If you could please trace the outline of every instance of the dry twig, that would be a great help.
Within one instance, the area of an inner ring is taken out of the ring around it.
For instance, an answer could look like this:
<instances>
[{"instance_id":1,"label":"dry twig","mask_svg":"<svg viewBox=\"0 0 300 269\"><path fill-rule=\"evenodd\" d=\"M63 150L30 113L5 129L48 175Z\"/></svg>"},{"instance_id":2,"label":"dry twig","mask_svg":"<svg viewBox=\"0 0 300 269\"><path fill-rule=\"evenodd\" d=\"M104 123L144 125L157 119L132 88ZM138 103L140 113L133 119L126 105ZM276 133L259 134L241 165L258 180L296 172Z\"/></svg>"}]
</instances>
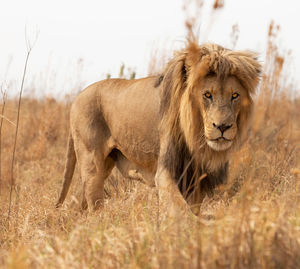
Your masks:
<instances>
[{"instance_id":1,"label":"dry twig","mask_svg":"<svg viewBox=\"0 0 300 269\"><path fill-rule=\"evenodd\" d=\"M2 133L3 121L5 117L4 116L5 106L6 102L7 92L6 88L2 86L1 85L2 100L2 104L0 124L0 193L1 195L1 191L2 175L2 161L1 163L2 155Z\"/></svg>"},{"instance_id":2,"label":"dry twig","mask_svg":"<svg viewBox=\"0 0 300 269\"><path fill-rule=\"evenodd\" d=\"M28 37L27 26L25 29L25 38L27 50L26 58L23 72L22 81L19 94L18 103L17 116L15 133L13 149L11 167L11 171L9 199L9 204L7 222L9 227L9 222L11 213L12 199L12 193L15 188L14 168L15 157L17 140L18 133L19 127L20 112L22 97L22 95L24 87L24 83L26 75L27 68L28 62L32 49L34 46L37 40L38 36L38 31L35 32L35 36L33 40L31 41ZM18 192L16 192L18 197Z\"/></svg>"}]
</instances>

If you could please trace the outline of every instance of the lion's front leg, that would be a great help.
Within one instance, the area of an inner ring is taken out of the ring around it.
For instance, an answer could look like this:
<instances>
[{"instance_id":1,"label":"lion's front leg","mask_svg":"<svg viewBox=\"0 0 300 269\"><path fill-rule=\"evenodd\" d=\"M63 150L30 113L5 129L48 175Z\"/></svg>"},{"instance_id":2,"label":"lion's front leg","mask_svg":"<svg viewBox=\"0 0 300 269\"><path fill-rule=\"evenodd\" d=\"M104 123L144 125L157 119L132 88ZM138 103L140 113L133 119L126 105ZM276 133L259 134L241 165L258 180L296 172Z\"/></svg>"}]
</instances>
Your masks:
<instances>
[{"instance_id":1,"label":"lion's front leg","mask_svg":"<svg viewBox=\"0 0 300 269\"><path fill-rule=\"evenodd\" d=\"M187 203L181 194L178 187L167 168L159 164L157 170L155 177L155 183L158 189L159 199L160 214L168 213L167 214L168 217L176 218L190 215L191 213L190 209Z\"/></svg>"}]
</instances>

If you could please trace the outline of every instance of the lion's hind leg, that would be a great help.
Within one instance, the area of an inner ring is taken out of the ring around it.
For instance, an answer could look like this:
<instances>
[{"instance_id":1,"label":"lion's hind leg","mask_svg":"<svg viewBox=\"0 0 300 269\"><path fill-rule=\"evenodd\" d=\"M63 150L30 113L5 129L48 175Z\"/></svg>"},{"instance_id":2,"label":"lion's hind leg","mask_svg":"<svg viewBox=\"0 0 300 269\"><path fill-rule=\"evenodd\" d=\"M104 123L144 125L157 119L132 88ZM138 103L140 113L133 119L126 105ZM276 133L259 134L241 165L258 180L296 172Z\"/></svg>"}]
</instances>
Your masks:
<instances>
[{"instance_id":1,"label":"lion's hind leg","mask_svg":"<svg viewBox=\"0 0 300 269\"><path fill-rule=\"evenodd\" d=\"M94 150L90 152L88 151L84 152L80 162L80 170L84 188L83 189L82 205L83 209L87 206L90 212L94 211L102 207L104 198L104 182L111 172L111 171L114 166L114 161L109 156L105 157L102 156L101 151L96 151Z\"/></svg>"},{"instance_id":2,"label":"lion's hind leg","mask_svg":"<svg viewBox=\"0 0 300 269\"><path fill-rule=\"evenodd\" d=\"M86 197L86 186L85 182L82 182L83 187L82 185L81 201L80 209L82 210L86 210L88 209L88 205Z\"/></svg>"}]
</instances>

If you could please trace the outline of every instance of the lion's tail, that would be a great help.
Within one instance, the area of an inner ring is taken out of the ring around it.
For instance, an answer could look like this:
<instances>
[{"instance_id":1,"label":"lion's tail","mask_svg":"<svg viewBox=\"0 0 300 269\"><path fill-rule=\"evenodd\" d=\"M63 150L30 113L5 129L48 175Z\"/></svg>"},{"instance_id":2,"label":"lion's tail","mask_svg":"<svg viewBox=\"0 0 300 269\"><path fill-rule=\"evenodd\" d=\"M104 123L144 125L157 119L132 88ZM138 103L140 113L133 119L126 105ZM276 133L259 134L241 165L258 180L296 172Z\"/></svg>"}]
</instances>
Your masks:
<instances>
[{"instance_id":1,"label":"lion's tail","mask_svg":"<svg viewBox=\"0 0 300 269\"><path fill-rule=\"evenodd\" d=\"M69 136L68 143L67 158L64 171L64 178L63 187L61 191L60 196L56 205L57 208L61 206L63 203L65 199L69 189L72 179L76 163L76 157L74 147L74 142L70 131Z\"/></svg>"}]
</instances>

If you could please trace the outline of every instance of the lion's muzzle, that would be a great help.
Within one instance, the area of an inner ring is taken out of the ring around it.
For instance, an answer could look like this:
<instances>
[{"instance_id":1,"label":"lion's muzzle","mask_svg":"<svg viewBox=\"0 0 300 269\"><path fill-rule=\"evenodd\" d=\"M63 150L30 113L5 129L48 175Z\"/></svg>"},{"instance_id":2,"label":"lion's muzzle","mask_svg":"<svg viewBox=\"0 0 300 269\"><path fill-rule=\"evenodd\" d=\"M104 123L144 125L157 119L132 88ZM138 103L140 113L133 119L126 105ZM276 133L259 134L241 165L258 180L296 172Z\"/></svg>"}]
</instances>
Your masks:
<instances>
[{"instance_id":1,"label":"lion's muzzle","mask_svg":"<svg viewBox=\"0 0 300 269\"><path fill-rule=\"evenodd\" d=\"M218 124L212 123L210 128L205 128L206 134L206 140L208 145L213 149L217 151L227 150L232 144L234 138L236 134L236 124L225 124L227 123Z\"/></svg>"},{"instance_id":2,"label":"lion's muzzle","mask_svg":"<svg viewBox=\"0 0 300 269\"><path fill-rule=\"evenodd\" d=\"M223 133L228 129L232 127L232 124L228 125L224 124L218 125L214 123L213 122L213 126L221 131L223 137Z\"/></svg>"}]
</instances>

